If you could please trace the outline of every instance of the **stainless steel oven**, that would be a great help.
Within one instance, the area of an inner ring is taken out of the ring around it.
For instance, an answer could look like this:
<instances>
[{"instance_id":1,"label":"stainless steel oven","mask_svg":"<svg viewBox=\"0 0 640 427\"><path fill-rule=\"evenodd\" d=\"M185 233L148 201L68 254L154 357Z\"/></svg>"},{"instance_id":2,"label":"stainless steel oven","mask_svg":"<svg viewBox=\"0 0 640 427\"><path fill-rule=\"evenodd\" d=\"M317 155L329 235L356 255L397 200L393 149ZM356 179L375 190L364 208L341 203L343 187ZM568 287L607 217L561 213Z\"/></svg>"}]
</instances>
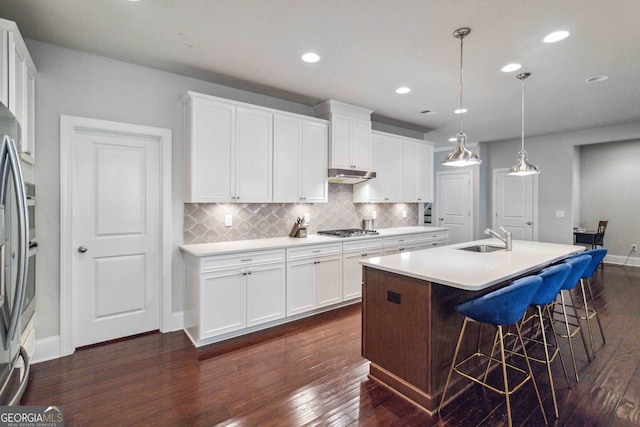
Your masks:
<instances>
[{"instance_id":1,"label":"stainless steel oven","mask_svg":"<svg viewBox=\"0 0 640 427\"><path fill-rule=\"evenodd\" d=\"M30 183L25 183L25 188L27 196L27 205L29 229L29 240L28 263L27 276L26 280L21 318L22 331L24 332L35 311L36 283L36 256L38 249L38 244L36 238L36 194L35 185Z\"/></svg>"}]
</instances>

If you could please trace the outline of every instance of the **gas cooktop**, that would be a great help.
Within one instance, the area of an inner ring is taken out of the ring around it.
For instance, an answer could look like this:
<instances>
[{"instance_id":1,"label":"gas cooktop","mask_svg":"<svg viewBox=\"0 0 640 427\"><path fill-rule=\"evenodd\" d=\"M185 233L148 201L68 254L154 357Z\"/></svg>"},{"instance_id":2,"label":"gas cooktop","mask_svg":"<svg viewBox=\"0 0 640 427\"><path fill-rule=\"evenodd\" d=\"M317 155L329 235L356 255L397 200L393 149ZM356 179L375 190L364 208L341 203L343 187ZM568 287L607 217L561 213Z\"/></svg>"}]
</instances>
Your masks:
<instances>
[{"instance_id":1,"label":"gas cooktop","mask_svg":"<svg viewBox=\"0 0 640 427\"><path fill-rule=\"evenodd\" d=\"M379 233L374 230L365 230L355 228L351 229L330 230L318 231L317 234L335 237L355 237L371 235L378 235Z\"/></svg>"}]
</instances>

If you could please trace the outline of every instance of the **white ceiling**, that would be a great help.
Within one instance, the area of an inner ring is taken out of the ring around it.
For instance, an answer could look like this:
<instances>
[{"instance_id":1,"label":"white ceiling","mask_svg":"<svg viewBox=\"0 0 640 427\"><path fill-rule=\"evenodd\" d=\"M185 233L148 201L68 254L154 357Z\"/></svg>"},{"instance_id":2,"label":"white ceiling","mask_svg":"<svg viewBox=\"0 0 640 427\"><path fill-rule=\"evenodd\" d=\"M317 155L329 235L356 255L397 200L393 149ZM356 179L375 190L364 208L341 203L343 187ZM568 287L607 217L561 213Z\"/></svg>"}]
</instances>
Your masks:
<instances>
[{"instance_id":1,"label":"white ceiling","mask_svg":"<svg viewBox=\"0 0 640 427\"><path fill-rule=\"evenodd\" d=\"M441 145L458 132L458 116L452 113L458 106L459 41L452 36L453 31L465 25L473 30L464 43L464 108L463 127L470 141L489 141L520 137L521 86L514 73L503 73L498 70L508 62L520 62L532 76L526 80L525 134L531 136L633 122L640 120L640 1L547 0L525 1L503 0L149 0L0 0L0 17L16 21L24 37L312 105L330 98L372 109L380 120L397 121L425 132L427 139ZM570 38L555 44L543 44L541 38L559 28L571 31ZM316 51L323 59L317 64L305 64L298 59L306 51ZM587 84L584 79L604 73L610 77L604 82ZM398 86L408 86L413 90L405 96L393 93ZM426 109L439 112L427 117L418 113Z\"/></svg>"}]
</instances>

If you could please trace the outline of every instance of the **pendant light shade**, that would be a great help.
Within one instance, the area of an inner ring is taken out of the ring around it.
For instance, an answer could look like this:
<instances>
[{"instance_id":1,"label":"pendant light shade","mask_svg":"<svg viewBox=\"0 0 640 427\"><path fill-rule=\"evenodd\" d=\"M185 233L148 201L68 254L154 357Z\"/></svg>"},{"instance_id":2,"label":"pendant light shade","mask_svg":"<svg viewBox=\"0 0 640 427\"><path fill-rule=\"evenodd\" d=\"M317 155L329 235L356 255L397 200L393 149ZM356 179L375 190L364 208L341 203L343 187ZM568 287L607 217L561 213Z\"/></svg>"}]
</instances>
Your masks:
<instances>
[{"instance_id":1,"label":"pendant light shade","mask_svg":"<svg viewBox=\"0 0 640 427\"><path fill-rule=\"evenodd\" d=\"M524 176L538 174L540 173L539 169L534 165L529 163L527 159L527 153L524 149L524 111L525 97L524 80L529 77L532 73L521 73L516 77L521 81L522 91L521 121L521 149L518 154L518 159L516 164L510 168L508 175L517 176Z\"/></svg>"},{"instance_id":2,"label":"pendant light shade","mask_svg":"<svg viewBox=\"0 0 640 427\"><path fill-rule=\"evenodd\" d=\"M463 110L462 106L463 84L463 40L471 31L471 29L465 27L457 30L453 33L453 37L460 39L460 64L459 87L460 96L459 115L460 132L456 135L456 148L446 156L442 164L448 166L454 166L459 167L480 164L481 162L477 155L469 150L466 146L466 141L467 137L462 128L462 118Z\"/></svg>"}]
</instances>

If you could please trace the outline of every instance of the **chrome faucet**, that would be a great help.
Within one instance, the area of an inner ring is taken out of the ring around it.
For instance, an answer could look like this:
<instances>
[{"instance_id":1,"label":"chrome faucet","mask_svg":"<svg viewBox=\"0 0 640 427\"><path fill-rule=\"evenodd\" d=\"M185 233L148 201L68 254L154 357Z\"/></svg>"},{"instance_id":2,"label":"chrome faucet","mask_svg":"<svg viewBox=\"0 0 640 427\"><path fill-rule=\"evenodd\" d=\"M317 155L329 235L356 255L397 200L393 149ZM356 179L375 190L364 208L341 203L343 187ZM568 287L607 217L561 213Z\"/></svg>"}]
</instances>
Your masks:
<instances>
[{"instance_id":1,"label":"chrome faucet","mask_svg":"<svg viewBox=\"0 0 640 427\"><path fill-rule=\"evenodd\" d=\"M505 233L505 237L502 237L501 235L489 228L488 228L484 230L484 234L493 236L505 243L505 247L506 251L512 251L512 233L508 231L502 227L499 228Z\"/></svg>"}]
</instances>

